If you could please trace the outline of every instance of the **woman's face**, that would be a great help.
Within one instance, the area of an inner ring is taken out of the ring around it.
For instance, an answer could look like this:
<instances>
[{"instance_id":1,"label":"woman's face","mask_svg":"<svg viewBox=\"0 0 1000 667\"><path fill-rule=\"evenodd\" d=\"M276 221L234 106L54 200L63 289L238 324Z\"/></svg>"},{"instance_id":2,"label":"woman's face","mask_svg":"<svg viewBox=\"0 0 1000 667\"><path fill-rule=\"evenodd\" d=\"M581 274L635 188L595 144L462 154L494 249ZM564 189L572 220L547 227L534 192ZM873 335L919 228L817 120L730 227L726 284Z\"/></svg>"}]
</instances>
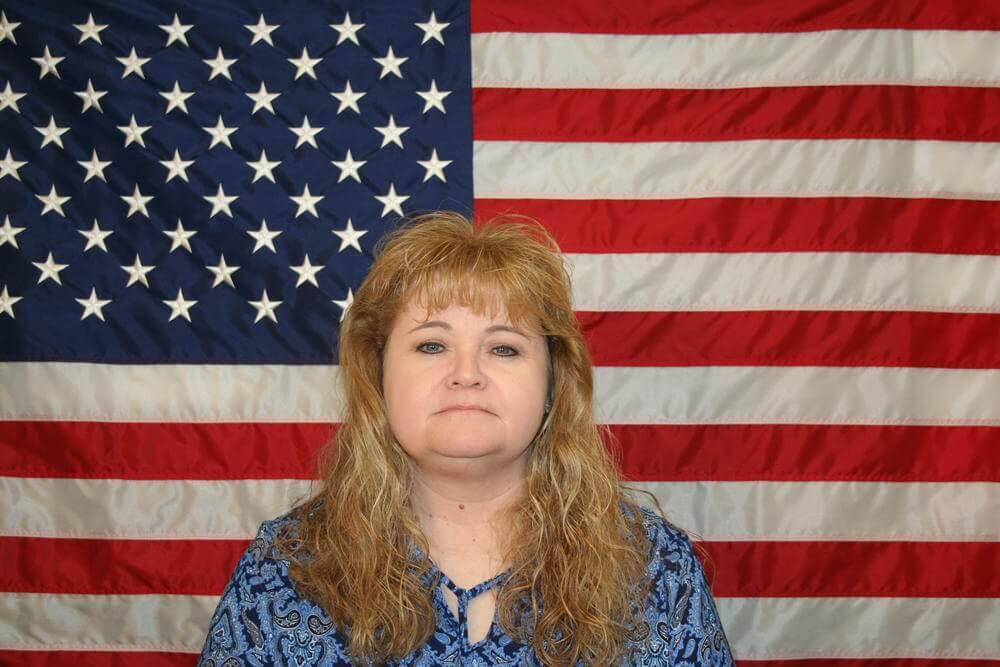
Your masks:
<instances>
[{"instance_id":1,"label":"woman's face","mask_svg":"<svg viewBox=\"0 0 1000 667\"><path fill-rule=\"evenodd\" d=\"M535 332L515 329L504 311L493 319L458 305L431 314L411 301L401 311L391 328L384 352L383 387L391 430L402 447L421 468L454 471L489 468L510 463L523 456L541 423L548 386L548 351L543 337Z\"/></svg>"}]
</instances>

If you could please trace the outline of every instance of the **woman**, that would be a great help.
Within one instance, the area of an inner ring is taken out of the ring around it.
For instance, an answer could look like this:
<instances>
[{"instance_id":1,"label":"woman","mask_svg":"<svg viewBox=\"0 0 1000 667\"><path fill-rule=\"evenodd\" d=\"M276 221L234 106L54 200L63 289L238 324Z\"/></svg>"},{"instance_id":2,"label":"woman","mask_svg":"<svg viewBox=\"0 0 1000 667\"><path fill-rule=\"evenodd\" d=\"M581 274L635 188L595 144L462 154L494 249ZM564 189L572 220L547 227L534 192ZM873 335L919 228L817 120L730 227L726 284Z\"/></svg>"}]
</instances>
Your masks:
<instances>
[{"instance_id":1,"label":"woman","mask_svg":"<svg viewBox=\"0 0 1000 667\"><path fill-rule=\"evenodd\" d=\"M592 365L572 307L570 282L554 239L539 225L505 219L476 226L457 214L435 213L417 219L389 235L341 324L339 365L344 401L343 422L320 464L327 476L318 492L284 516L265 523L241 559L213 617L200 664L599 665L732 664L731 654L698 559L684 534L628 496L594 419Z\"/></svg>"}]
</instances>

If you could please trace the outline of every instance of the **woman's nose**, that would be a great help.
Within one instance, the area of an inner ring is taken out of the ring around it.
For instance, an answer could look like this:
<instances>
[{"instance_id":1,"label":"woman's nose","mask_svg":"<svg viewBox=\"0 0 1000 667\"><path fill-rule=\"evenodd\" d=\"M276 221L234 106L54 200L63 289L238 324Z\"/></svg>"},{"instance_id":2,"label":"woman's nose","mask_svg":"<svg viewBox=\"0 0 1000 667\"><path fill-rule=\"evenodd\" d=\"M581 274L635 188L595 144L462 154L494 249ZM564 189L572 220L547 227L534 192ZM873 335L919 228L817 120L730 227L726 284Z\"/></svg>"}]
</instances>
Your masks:
<instances>
[{"instance_id":1,"label":"woman's nose","mask_svg":"<svg viewBox=\"0 0 1000 667\"><path fill-rule=\"evenodd\" d=\"M486 377L481 366L480 360L477 352L457 352L454 356L454 364L451 371L450 384L453 386L476 386L481 387L486 385Z\"/></svg>"}]
</instances>

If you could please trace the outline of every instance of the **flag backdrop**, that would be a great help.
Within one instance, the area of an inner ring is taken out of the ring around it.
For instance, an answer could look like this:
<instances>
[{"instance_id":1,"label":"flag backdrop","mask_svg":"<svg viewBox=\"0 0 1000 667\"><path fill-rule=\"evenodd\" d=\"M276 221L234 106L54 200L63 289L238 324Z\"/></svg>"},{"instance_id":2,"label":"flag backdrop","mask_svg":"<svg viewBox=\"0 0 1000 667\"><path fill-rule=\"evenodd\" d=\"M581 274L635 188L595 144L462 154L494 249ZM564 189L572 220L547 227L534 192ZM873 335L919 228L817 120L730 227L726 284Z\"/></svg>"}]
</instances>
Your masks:
<instances>
[{"instance_id":1,"label":"flag backdrop","mask_svg":"<svg viewBox=\"0 0 1000 667\"><path fill-rule=\"evenodd\" d=\"M190 664L230 570L260 521L280 513L307 488L314 452L336 427L336 326L371 261L373 244L405 214L434 209L531 214L553 231L569 255L578 310L597 364L597 411L622 443L626 476L658 495L672 520L704 539L713 588L737 658L759 664L1000 664L1000 4L990 0L904 2L739 0L633 2L512 0L388 2L44 2L3 2L0 23L0 664Z\"/></svg>"}]
</instances>

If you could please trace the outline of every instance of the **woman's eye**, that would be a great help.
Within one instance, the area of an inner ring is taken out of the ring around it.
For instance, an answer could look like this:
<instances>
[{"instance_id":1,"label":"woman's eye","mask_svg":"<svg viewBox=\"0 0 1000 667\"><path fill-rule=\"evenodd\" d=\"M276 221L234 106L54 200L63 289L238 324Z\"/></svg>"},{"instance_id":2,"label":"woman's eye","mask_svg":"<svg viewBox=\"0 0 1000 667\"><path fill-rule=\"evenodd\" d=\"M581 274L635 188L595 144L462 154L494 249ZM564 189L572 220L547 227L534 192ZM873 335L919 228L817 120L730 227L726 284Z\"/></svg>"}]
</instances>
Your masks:
<instances>
[{"instance_id":1,"label":"woman's eye","mask_svg":"<svg viewBox=\"0 0 1000 667\"><path fill-rule=\"evenodd\" d=\"M416 349L419 351L431 354L438 354L444 350L444 346L436 342L429 341L419 344ZM510 357L517 356L519 353L517 349L509 345L496 345L491 349L499 356Z\"/></svg>"}]
</instances>

